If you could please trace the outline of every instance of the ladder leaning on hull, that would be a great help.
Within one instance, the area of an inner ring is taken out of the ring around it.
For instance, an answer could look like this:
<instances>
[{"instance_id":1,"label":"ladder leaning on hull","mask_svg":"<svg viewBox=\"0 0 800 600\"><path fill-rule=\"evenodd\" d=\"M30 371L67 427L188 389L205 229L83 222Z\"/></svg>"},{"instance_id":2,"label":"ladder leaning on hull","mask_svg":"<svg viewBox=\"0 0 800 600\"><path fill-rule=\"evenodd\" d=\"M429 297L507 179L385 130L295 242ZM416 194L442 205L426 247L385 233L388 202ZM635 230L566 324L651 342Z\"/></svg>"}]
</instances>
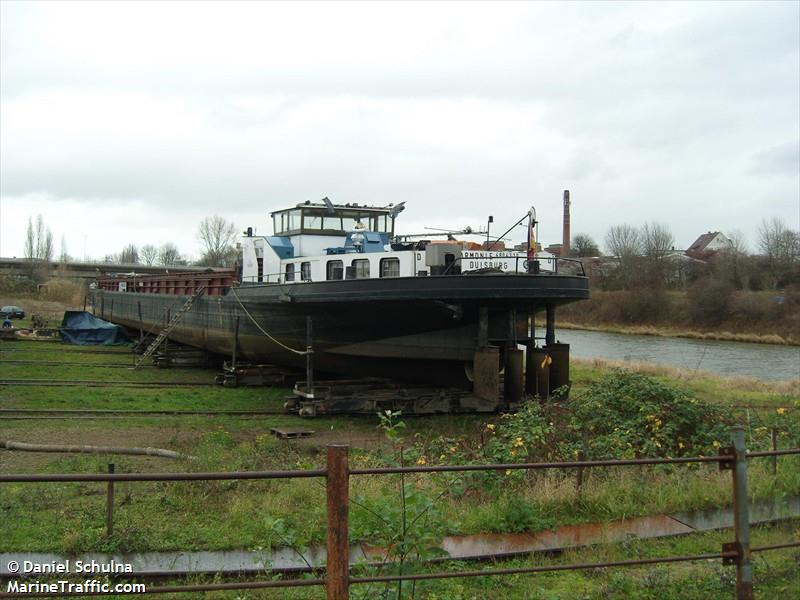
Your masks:
<instances>
[{"instance_id":1,"label":"ladder leaning on hull","mask_svg":"<svg viewBox=\"0 0 800 600\"><path fill-rule=\"evenodd\" d=\"M192 309L193 302L205 292L205 286L199 286L181 308L172 318L166 326L158 335L155 339L147 348L139 358L133 368L134 371L139 368L147 358L151 356L167 337L171 331L178 323L186 312Z\"/></svg>"}]
</instances>

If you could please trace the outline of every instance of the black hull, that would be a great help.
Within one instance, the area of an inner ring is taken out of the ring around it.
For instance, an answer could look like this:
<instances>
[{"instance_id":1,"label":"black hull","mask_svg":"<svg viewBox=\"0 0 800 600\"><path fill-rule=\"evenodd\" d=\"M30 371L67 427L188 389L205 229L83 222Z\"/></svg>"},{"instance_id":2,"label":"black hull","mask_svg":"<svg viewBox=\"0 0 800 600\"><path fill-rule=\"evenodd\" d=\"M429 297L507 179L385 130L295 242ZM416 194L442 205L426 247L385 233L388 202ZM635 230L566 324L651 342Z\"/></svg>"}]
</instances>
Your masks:
<instances>
[{"instance_id":1,"label":"black hull","mask_svg":"<svg viewBox=\"0 0 800 600\"><path fill-rule=\"evenodd\" d=\"M232 354L237 318L239 323L238 356L245 361L303 367L306 358L279 345L302 351L306 344L306 317L312 317L315 368L321 372L388 377L401 380L469 387L464 366L471 363L477 344L477 330L480 307L489 308L489 338L491 343L505 348L512 334L508 315L513 308L517 313L516 342L523 343L528 340L527 316L535 311L589 297L587 279L573 275L461 275L457 276L368 279L277 285L242 286L222 296L200 297L170 333L170 339L226 356ZM94 311L101 318L138 330L159 332L168 313L173 316L188 298L184 296L94 290ZM281 343L274 342L260 331L259 327Z\"/></svg>"}]
</instances>

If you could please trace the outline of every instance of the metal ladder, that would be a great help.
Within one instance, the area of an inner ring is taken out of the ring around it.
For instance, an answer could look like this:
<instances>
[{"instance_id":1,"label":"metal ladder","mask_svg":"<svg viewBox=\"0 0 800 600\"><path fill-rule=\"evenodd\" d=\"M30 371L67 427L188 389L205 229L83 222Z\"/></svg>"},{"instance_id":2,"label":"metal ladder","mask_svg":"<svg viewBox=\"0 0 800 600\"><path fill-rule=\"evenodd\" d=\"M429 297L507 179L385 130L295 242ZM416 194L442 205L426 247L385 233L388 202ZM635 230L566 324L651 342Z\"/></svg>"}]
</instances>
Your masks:
<instances>
[{"instance_id":1,"label":"metal ladder","mask_svg":"<svg viewBox=\"0 0 800 600\"><path fill-rule=\"evenodd\" d=\"M195 291L187 300L183 306L175 314L163 330L158 335L155 339L147 348L140 357L133 368L134 371L139 368L147 358L151 356L167 337L172 329L176 326L186 312L190 310L195 300L201 296L205 290L205 286L199 286Z\"/></svg>"}]
</instances>

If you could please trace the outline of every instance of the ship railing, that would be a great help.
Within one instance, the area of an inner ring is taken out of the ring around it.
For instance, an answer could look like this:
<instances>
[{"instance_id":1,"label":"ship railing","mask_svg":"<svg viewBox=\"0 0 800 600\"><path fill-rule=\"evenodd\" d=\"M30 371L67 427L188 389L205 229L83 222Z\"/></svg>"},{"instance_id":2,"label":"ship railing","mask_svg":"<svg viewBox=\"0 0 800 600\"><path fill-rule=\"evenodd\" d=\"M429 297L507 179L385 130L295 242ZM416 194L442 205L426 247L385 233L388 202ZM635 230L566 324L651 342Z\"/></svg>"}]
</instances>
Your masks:
<instances>
[{"instance_id":1,"label":"ship railing","mask_svg":"<svg viewBox=\"0 0 800 600\"><path fill-rule=\"evenodd\" d=\"M252 276L242 277L240 283L248 285L293 283L310 282L312 279L302 279L299 273L295 273L294 278L286 280L286 272L279 272L277 273L265 273L260 276L256 275Z\"/></svg>"},{"instance_id":2,"label":"ship railing","mask_svg":"<svg viewBox=\"0 0 800 600\"><path fill-rule=\"evenodd\" d=\"M443 274L448 275L455 274L456 267L460 267L460 273L475 272L485 269L497 269L507 272L538 275L539 274L554 275L552 274L587 276L581 259L558 257L539 257L529 258L527 254L511 255L481 251L475 251L475 256L458 257L448 265ZM513 269L510 262L513 261Z\"/></svg>"}]
</instances>

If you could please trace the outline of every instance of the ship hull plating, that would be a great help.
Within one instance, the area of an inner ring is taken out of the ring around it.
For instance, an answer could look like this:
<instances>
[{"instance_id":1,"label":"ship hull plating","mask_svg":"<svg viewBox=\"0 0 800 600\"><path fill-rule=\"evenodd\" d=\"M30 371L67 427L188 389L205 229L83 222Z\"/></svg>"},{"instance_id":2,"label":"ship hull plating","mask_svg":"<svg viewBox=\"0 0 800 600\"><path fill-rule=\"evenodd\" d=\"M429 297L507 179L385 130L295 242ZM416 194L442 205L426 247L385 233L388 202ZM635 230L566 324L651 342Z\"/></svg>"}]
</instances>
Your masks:
<instances>
[{"instance_id":1,"label":"ship hull plating","mask_svg":"<svg viewBox=\"0 0 800 600\"><path fill-rule=\"evenodd\" d=\"M305 357L286 348L302 352L306 346L306 317L312 318L315 370L355 376L379 376L402 380L469 387L467 374L478 343L478 322L481 307L489 309L488 342L502 348L529 341L528 316L541 309L589 297L586 277L563 275L521 275L493 274L485 275L372 279L241 286L221 296L200 297L169 334L170 339L226 356L233 352L238 321L237 357L245 361L304 367ZM175 315L188 296L95 290L93 296L94 312L103 319L137 330L159 332L168 315Z\"/></svg>"}]
</instances>

